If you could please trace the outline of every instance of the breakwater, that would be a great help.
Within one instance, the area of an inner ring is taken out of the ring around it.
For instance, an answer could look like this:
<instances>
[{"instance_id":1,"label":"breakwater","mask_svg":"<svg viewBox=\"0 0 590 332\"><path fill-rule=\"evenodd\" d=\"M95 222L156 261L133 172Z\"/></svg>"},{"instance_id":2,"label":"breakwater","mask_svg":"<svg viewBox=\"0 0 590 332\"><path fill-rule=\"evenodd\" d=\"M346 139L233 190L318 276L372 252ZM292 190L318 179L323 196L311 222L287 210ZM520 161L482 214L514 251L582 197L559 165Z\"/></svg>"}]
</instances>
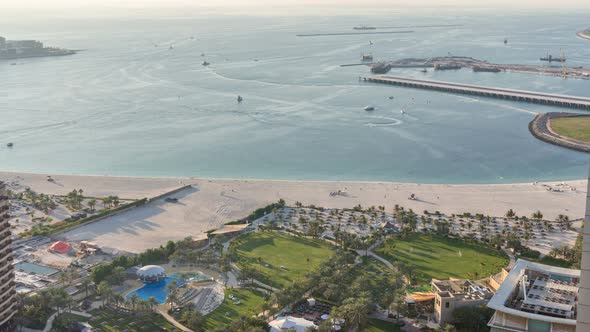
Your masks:
<instances>
[{"instance_id":1,"label":"breakwater","mask_svg":"<svg viewBox=\"0 0 590 332\"><path fill-rule=\"evenodd\" d=\"M403 31L391 31L369 32L353 32L331 33L324 33L302 34L298 34L295 36L300 37L308 37L329 36L337 36L358 35L369 35L390 34L406 34L416 32L412 30L405 30Z\"/></svg>"},{"instance_id":2,"label":"breakwater","mask_svg":"<svg viewBox=\"0 0 590 332\"><path fill-rule=\"evenodd\" d=\"M578 117L587 117L589 116L574 113L556 112L537 114L534 119L529 124L529 130L534 137L545 142L578 151L590 153L590 144L559 135L551 128L550 122L552 119Z\"/></svg>"},{"instance_id":3,"label":"breakwater","mask_svg":"<svg viewBox=\"0 0 590 332\"><path fill-rule=\"evenodd\" d=\"M362 79L367 82L394 85L405 87L433 90L452 93L472 95L532 103L578 109L583 109L590 110L590 98L586 97L552 94L539 92L500 88L440 81L416 79L392 76L380 75L373 75Z\"/></svg>"}]
</instances>

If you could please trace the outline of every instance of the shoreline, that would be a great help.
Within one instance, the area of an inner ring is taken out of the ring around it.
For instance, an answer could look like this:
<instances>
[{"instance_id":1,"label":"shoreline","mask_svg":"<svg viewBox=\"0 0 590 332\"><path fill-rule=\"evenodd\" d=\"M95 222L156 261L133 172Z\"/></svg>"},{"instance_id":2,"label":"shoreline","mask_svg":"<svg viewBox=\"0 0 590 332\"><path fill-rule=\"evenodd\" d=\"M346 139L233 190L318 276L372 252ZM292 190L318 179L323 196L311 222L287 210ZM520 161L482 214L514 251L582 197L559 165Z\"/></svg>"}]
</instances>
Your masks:
<instances>
[{"instance_id":1,"label":"shoreline","mask_svg":"<svg viewBox=\"0 0 590 332\"><path fill-rule=\"evenodd\" d=\"M156 197L185 185L191 186L172 195L179 200L173 204L160 198L142 206L66 232L55 237L67 241L91 240L104 248L114 248L124 252L138 253L165 243L169 240L178 240L191 236L195 239L205 239L207 231L221 227L226 223L244 218L259 208L283 199L290 205L300 202L304 205L341 209L360 205L364 207L384 206L387 211L392 211L398 205L421 213L425 210L448 214L479 213L497 217L502 216L511 208L520 216L530 216L534 211L541 210L547 220L554 220L560 214L564 214L575 220L584 217L587 180L521 183L515 184L459 185L375 182L317 181L185 178L156 178L64 175L50 175L54 181L48 182L46 174L0 172L0 180L6 182L8 188L19 191L28 186L36 192L54 195L64 195L75 189L84 189L84 196L95 197L118 196L122 199L139 199L149 197ZM340 190L342 194L330 195ZM417 199L409 199L413 193Z\"/></svg>"},{"instance_id":2,"label":"shoreline","mask_svg":"<svg viewBox=\"0 0 590 332\"><path fill-rule=\"evenodd\" d=\"M211 177L189 176L166 176L130 175L89 174L73 173L61 173L53 172L47 173L32 171L22 171L0 170L0 182L4 176L9 175L50 176L54 177L58 176L73 177L104 178L134 179L161 180L176 180L195 181L199 180L204 181L245 181L260 182L264 181L271 182L277 182L298 183L302 182L311 183L340 183L363 184L379 184L439 186L501 186L524 185L530 184L534 182L542 184L552 184L582 181L586 181L585 177L569 179L545 180L536 180L517 182L492 183L486 182L479 183L475 182L469 183L448 183L392 181L380 180L321 180L299 179L276 179L254 178Z\"/></svg>"}]
</instances>

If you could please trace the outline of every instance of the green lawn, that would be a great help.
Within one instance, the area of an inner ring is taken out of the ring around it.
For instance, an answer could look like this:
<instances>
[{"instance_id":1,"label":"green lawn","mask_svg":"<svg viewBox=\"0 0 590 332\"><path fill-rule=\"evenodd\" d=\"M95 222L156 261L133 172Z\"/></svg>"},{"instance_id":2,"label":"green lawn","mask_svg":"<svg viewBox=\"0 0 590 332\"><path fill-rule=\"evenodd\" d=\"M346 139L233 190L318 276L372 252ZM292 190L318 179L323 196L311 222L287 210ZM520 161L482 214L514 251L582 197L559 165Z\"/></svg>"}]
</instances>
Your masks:
<instances>
[{"instance_id":1,"label":"green lawn","mask_svg":"<svg viewBox=\"0 0 590 332\"><path fill-rule=\"evenodd\" d=\"M578 117L574 118L567 118L551 119L550 124L551 128L560 135L572 138L581 141L590 143L590 117Z\"/></svg>"},{"instance_id":2,"label":"green lawn","mask_svg":"<svg viewBox=\"0 0 590 332\"><path fill-rule=\"evenodd\" d=\"M260 313L262 311L261 306L264 301L263 294L258 291L254 291L246 289L226 289L226 292L224 302L215 310L206 316L206 326L207 330L225 326L229 324L233 320L238 318L243 315L249 316ZM241 303L239 304L234 304L234 300L231 300L228 296L231 294L238 298Z\"/></svg>"},{"instance_id":3,"label":"green lawn","mask_svg":"<svg viewBox=\"0 0 590 332\"><path fill-rule=\"evenodd\" d=\"M377 319L369 319L369 325L362 331L365 332L396 332L401 331L399 327L395 326L393 323Z\"/></svg>"},{"instance_id":4,"label":"green lawn","mask_svg":"<svg viewBox=\"0 0 590 332\"><path fill-rule=\"evenodd\" d=\"M121 313L108 309L103 310L95 310L92 312L93 316L88 322L95 328L100 328L101 331L112 332L130 331L145 332L161 332L163 327L168 331L180 331L158 314L154 313L142 316L135 316L128 314Z\"/></svg>"},{"instance_id":5,"label":"green lawn","mask_svg":"<svg viewBox=\"0 0 590 332\"><path fill-rule=\"evenodd\" d=\"M233 243L238 255L237 263L239 267L250 266L256 269L260 275L259 280L274 287L281 288L292 283L307 272L315 268L330 258L334 253L328 243L318 240L292 236L284 233L276 232L256 232L241 237Z\"/></svg>"},{"instance_id":6,"label":"green lawn","mask_svg":"<svg viewBox=\"0 0 590 332\"><path fill-rule=\"evenodd\" d=\"M433 235L414 234L402 239L397 237L389 239L376 251L379 255L392 262L397 260L416 266L419 283L427 283L432 278L443 279L451 277L477 279L497 273L508 263L508 257L502 252L478 244L468 243L462 240Z\"/></svg>"}]
</instances>

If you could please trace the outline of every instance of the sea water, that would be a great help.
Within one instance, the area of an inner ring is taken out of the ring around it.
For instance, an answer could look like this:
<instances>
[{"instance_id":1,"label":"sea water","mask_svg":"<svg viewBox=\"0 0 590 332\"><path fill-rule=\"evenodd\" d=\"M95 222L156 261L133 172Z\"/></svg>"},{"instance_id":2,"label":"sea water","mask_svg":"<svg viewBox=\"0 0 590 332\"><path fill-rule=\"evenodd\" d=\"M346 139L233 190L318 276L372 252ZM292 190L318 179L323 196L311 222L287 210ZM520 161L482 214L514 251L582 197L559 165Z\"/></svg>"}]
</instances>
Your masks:
<instances>
[{"instance_id":1,"label":"sea water","mask_svg":"<svg viewBox=\"0 0 590 332\"><path fill-rule=\"evenodd\" d=\"M588 155L537 141L526 128L536 112L567 110L545 106L362 83L358 77L370 73L366 66L339 67L343 64L359 63L362 54L371 53L376 60L455 55L469 56L498 63L540 64L538 58L549 53L557 57L563 48L569 65L590 65L590 41L576 38L575 31L586 28L588 13L559 14L455 12L442 15L388 11L378 15L334 16L194 16L178 18L70 20L15 22L0 21L0 34L13 39L39 39L47 45L84 50L73 56L0 61L0 170L52 173L283 179L396 181L430 183L499 183L582 178L587 170ZM514 73L474 73L469 69L423 73L416 69L394 69L390 74L590 97L590 81ZM459 24L464 26L443 28L411 28L415 33L402 34L296 37L299 33L353 32L352 27L361 24L380 26ZM377 109L371 113L362 109L369 104ZM236 101L238 94L244 97L242 104Z\"/></svg>"}]
</instances>

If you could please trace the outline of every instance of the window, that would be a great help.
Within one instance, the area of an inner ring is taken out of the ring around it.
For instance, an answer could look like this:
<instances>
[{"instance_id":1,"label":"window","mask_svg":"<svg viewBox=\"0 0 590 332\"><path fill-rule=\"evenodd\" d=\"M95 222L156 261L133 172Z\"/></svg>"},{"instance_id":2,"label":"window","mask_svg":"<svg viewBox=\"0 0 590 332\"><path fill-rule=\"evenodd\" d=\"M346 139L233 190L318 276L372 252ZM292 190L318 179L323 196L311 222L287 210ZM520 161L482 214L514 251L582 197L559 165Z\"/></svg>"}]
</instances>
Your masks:
<instances>
[{"instance_id":1,"label":"window","mask_svg":"<svg viewBox=\"0 0 590 332\"><path fill-rule=\"evenodd\" d=\"M445 308L449 308L450 304L451 303L447 302L445 304Z\"/></svg>"}]
</instances>

